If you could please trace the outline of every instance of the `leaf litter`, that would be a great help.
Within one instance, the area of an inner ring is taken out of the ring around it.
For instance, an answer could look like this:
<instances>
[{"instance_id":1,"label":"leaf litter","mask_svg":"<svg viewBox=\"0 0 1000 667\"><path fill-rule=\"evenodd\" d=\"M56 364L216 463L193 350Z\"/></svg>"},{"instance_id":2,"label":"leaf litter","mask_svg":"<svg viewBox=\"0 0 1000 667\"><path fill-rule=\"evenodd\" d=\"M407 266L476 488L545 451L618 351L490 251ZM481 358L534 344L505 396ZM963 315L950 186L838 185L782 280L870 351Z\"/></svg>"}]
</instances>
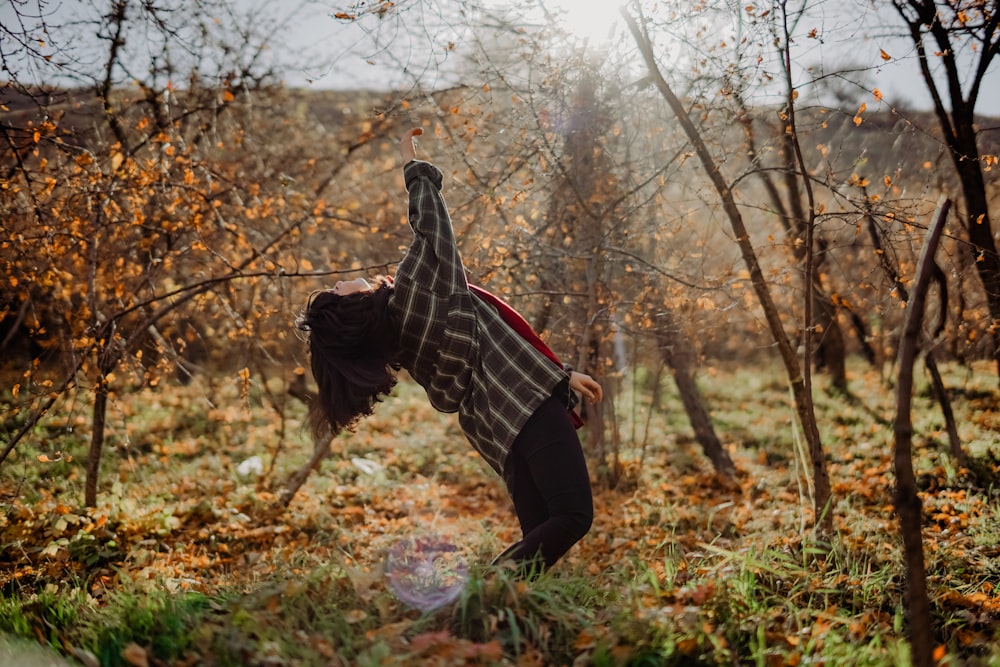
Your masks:
<instances>
[{"instance_id":1,"label":"leaf litter","mask_svg":"<svg viewBox=\"0 0 1000 667\"><path fill-rule=\"evenodd\" d=\"M404 386L358 429L335 440L333 452L283 512L274 507L284 482L312 453L304 427L287 429L288 443L275 443L273 418L249 396L202 409L204 390L192 385L116 397L130 414L111 429L111 440L132 443L106 462L98 507L81 508L84 443L62 438L59 457L36 461L37 477L25 472L27 452L2 471L2 584L5 596L25 600L78 586L94 608L112 604L117 590L153 588L216 598L218 620L189 654L207 651L246 614L265 628L290 607L329 588L338 607L326 611L403 661L524 662L537 647L457 635L446 617L468 601L467 586L483 584L478 569L520 535L503 485L470 450L451 419L426 407L417 389ZM855 394L882 402L853 410L825 397L816 409L837 411L824 423L835 501L836 541L830 551L815 552L808 530L813 520L807 482L793 456L786 415L775 414L782 396L717 396L716 421L728 424L729 449L742 474L734 481L716 475L686 434L682 413L663 418L653 445L624 449L625 481L615 489L595 488L596 519L590 533L548 577L580 577L608 597L588 612L595 625L576 628L570 650L583 660L604 651L613 657L636 656L668 634L678 655L747 655L764 650L770 664L792 664L831 649L834 640L861 643L901 640L902 567L892 503L891 430L862 415L868 409L891 417L888 394L875 373L854 373ZM1000 616L1000 528L995 487L980 482L998 468L988 449L998 430L996 418L973 390L966 424L981 467L976 474L950 466L942 426L925 410L918 474L923 489L925 557L942 646L962 657L989 656ZM318 631L306 631L300 642L335 663L351 650ZM188 411L187 428L170 428L166 413ZM254 660L270 650L276 665L284 648L259 641ZM148 648L129 643L125 660L135 665ZM611 619L621 628L601 633L596 625ZM159 405L156 414L144 412L144 405ZM498 612L490 623L505 627Z\"/></svg>"}]
</instances>

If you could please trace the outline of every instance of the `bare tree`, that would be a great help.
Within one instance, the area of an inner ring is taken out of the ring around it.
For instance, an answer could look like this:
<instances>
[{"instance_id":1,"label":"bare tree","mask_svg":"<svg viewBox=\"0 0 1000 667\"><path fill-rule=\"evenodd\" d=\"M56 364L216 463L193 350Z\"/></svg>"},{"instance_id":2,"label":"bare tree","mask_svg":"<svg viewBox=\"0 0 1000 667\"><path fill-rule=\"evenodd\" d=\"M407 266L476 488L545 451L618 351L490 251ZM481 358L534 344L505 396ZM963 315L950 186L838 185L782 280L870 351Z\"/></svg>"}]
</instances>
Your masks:
<instances>
[{"instance_id":1,"label":"bare tree","mask_svg":"<svg viewBox=\"0 0 1000 667\"><path fill-rule=\"evenodd\" d=\"M692 341L680 333L673 316L669 311L665 311L658 317L661 321L657 330L657 342L664 361L671 370L681 399L697 440L707 458L711 461L716 472L723 477L732 478L736 473L736 466L721 442L715 430L706 401L697 384L694 356Z\"/></svg>"},{"instance_id":2,"label":"bare tree","mask_svg":"<svg viewBox=\"0 0 1000 667\"><path fill-rule=\"evenodd\" d=\"M809 372L803 374L796 352L788 337L744 222L743 217L733 195L732 184L727 182L684 106L660 71L649 34L624 8L622 13L641 53L653 84L665 99L684 130L718 195L731 226L759 302L784 364L792 389L799 421L803 429L812 463L815 492L814 503L818 534L825 538L832 535L833 522L830 510L831 490L824 452L815 416L810 386L806 379ZM805 332L809 333L810 312L807 305ZM811 284L808 266L806 284Z\"/></svg>"},{"instance_id":3,"label":"bare tree","mask_svg":"<svg viewBox=\"0 0 1000 667\"><path fill-rule=\"evenodd\" d=\"M917 489L912 457L912 420L913 366L918 349L926 296L932 277L935 254L951 202L946 200L928 232L917 268L912 296L908 302L905 326L899 352L899 375L897 387L897 414L894 426L895 445L894 456L894 469L897 482L894 501L899 519L906 563L907 583L908 636L912 650L913 664L919 667L930 667L936 663L933 654L934 642L923 552L922 529L922 505Z\"/></svg>"},{"instance_id":4,"label":"bare tree","mask_svg":"<svg viewBox=\"0 0 1000 667\"><path fill-rule=\"evenodd\" d=\"M932 0L892 0L893 7L908 29L909 37L917 51L921 74L933 101L934 112L961 184L965 208L961 221L976 254L974 265L985 291L992 322L988 328L993 340L992 355L1000 376L1000 262L991 221L983 167L986 160L997 160L981 154L979 144L981 131L976 124L976 106L987 75L1000 51L1000 3L996 0L967 0L945 2ZM963 66L964 59L972 60L968 77Z\"/></svg>"},{"instance_id":5,"label":"bare tree","mask_svg":"<svg viewBox=\"0 0 1000 667\"><path fill-rule=\"evenodd\" d=\"M264 310L243 302L262 288L236 289L233 281L268 282L305 223L314 220L311 202L290 193L265 160L260 171L233 164L253 137L252 95L271 81L269 67L261 61L266 42L247 38L247 30L229 44L215 33L221 14L236 19L227 3L186 0L183 6L125 0L113 0L103 13L84 13L61 25L35 24L29 29L51 31L64 38L72 28L82 48L101 55L100 61L83 57L50 73L54 80L86 82L88 86L45 98L29 95L43 87L22 82L21 104L2 123L8 141L0 156L0 164L11 177L0 201L4 221L1 262L20 278L10 282L2 296L32 313L36 330L49 329L65 362L60 379L59 371L30 363L20 395L35 405L23 427L5 445L0 464L61 396L79 385L94 392L85 495L87 505L96 504L109 396L123 376L156 383L160 370L156 365L180 339L167 335L171 319L195 313L215 334L245 332L244 339L257 344L246 321L263 316ZM129 49L141 40L152 56L143 65Z\"/></svg>"}]
</instances>

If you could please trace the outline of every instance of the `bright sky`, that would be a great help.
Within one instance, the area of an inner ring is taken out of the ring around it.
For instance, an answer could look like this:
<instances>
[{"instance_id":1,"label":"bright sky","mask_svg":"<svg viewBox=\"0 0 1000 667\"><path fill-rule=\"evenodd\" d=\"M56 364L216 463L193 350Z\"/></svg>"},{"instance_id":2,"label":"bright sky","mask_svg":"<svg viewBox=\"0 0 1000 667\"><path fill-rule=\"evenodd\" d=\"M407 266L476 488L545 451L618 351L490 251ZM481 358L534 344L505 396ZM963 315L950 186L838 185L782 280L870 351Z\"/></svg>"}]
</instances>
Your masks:
<instances>
[{"instance_id":1,"label":"bright sky","mask_svg":"<svg viewBox=\"0 0 1000 667\"><path fill-rule=\"evenodd\" d=\"M549 0L545 3L555 12L561 13L562 17L561 24L568 31L586 40L591 44L599 44L609 39L609 34L615 25L621 22L620 8L621 3L611 0Z\"/></svg>"},{"instance_id":2,"label":"bright sky","mask_svg":"<svg viewBox=\"0 0 1000 667\"><path fill-rule=\"evenodd\" d=\"M468 31L454 11L468 5L452 0L396 0L396 10L380 18L370 14L355 22L335 19L337 8L378 6L353 0L287 0L279 5L269 0L232 0L241 11L253 11L273 22L274 34L284 36L274 40L272 56L287 64L294 58L297 65L287 78L289 85L322 88L380 88L411 85L416 79L425 87L449 84L448 74L462 58L475 55ZM817 9L817 16L807 20L827 39L798 39L795 45L806 55L798 60L813 67L818 61L833 69L849 64L877 66L866 74L869 86L879 88L891 104L894 100L926 108L929 100L910 44L871 35L873 30L899 30L890 17L875 16L869 0L818 0L809 4ZM619 14L620 0L477 0L493 10L509 7L512 18L541 25L540 5L555 16L564 29L595 48L603 45L616 26L615 39L628 47L632 41ZM995 62L982 88L978 109L985 114L1000 115L1000 62ZM42 0L52 12L50 23L91 5L77 0ZM11 26L11 3L0 0L0 23ZM724 29L736 30L730 16L730 24L708 32L712 39L725 37ZM662 36L658 48L682 43ZM704 35L694 45L702 48L707 42ZM449 42L457 44L453 53L446 49ZM740 3L742 12L754 3ZM803 74L804 81L817 74ZM141 49L133 39L131 48ZM694 22L689 20L679 26L689 26ZM883 51L892 58L883 61ZM673 61L664 57L665 67Z\"/></svg>"},{"instance_id":3,"label":"bright sky","mask_svg":"<svg viewBox=\"0 0 1000 667\"><path fill-rule=\"evenodd\" d=\"M397 2L398 15L376 19L370 15L362 15L356 23L336 19L332 6L348 4L331 0L316 0L316 4L304 8L297 16L292 12L289 25L302 42L327 55L323 60L334 62L333 68L318 67L304 73L299 84L306 83L322 87L341 87L344 81L358 82L372 79L384 69L406 67L413 73L424 72L433 80L435 73L431 71L444 60L435 52L442 43L455 41L460 49L468 34L452 33L462 27L462 18L441 15L446 11L453 11L460 5L452 0L437 0ZM614 26L622 27L618 0L477 0L485 10L509 16L512 21L540 25L546 21L545 12L573 39L597 47L609 41Z\"/></svg>"},{"instance_id":4,"label":"bright sky","mask_svg":"<svg viewBox=\"0 0 1000 667\"><path fill-rule=\"evenodd\" d=\"M333 66L313 69L294 84L321 87L361 87L383 75L396 74L405 66L411 79L397 83L407 84L418 74L422 84L431 87L441 82L450 62L434 49L445 39L443 32L431 29L423 33L413 29L415 22L426 21L429 27L442 20L433 10L458 6L453 0L397 2L402 18L366 22L371 28L364 39L357 40L357 26L338 24L327 11L298 21L296 31L316 31L323 36L318 39L329 54L332 44L341 45ZM867 87L880 89L888 104L929 108L930 100L919 72L913 47L908 41L876 36L872 31L902 31L893 16L877 16L867 0L819 0L810 4L816 14L802 22L821 31L820 39L801 38L795 40L800 65L814 68L810 73L801 72L800 81L808 81L822 72L815 68L820 61L828 68L875 66L862 76ZM614 39L630 47L632 40L620 15L621 0L480 0L486 7L500 9L507 7L514 17L541 24L541 15L537 7L541 4L555 17L562 28L593 47L603 46L616 28ZM1000 115L1000 62L995 62L982 88L978 109L985 114ZM707 31L694 43L702 48L711 40L731 39L738 28L731 15L726 24ZM371 48L372 38L381 45L392 45L392 49ZM662 35L658 46L660 50L672 42ZM754 3L741 3L738 10L743 11ZM868 107L874 109L877 105L872 97ZM456 38L462 51L462 35ZM891 56L889 61L883 60L883 52ZM692 19L681 26L694 24Z\"/></svg>"}]
</instances>

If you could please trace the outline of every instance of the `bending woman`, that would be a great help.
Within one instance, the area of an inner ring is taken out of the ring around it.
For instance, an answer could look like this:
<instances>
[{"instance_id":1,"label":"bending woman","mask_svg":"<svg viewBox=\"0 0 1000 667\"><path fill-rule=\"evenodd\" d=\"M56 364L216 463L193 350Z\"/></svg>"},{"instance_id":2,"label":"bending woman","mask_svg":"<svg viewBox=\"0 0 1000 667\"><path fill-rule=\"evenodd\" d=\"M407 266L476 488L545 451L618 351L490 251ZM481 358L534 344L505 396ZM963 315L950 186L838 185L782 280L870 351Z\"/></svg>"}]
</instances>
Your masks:
<instances>
[{"instance_id":1,"label":"bending woman","mask_svg":"<svg viewBox=\"0 0 1000 667\"><path fill-rule=\"evenodd\" d=\"M512 560L520 566L548 569L589 531L593 517L593 504L585 458L570 414L575 390L592 403L602 400L602 388L593 378L562 366L512 308L468 283L442 190L442 174L433 164L415 159L414 137L423 132L418 128L407 132L400 142L404 178L409 197L409 223L415 236L393 279L382 278L373 286L363 279L339 282L312 297L298 325L308 332L312 371L318 386L318 397L311 407L312 428L317 437L351 428L394 388L397 370L402 367L424 388L433 407L442 412L457 412L460 425L472 446L506 482L524 536L504 552L494 562Z\"/></svg>"}]
</instances>

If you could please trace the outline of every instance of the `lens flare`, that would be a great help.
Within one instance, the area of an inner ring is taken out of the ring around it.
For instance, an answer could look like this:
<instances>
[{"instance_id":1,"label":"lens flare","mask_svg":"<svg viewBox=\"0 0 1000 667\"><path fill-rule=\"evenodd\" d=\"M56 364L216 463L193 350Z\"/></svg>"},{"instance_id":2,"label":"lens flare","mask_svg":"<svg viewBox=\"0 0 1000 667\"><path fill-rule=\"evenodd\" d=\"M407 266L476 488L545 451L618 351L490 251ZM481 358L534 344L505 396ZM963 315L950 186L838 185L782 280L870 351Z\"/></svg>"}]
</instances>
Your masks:
<instances>
[{"instance_id":1,"label":"lens flare","mask_svg":"<svg viewBox=\"0 0 1000 667\"><path fill-rule=\"evenodd\" d=\"M458 548L441 535L429 534L409 537L394 544L387 554L385 571L389 588L398 599L408 605L424 612L434 611L455 601L463 589L468 577L468 567Z\"/></svg>"}]
</instances>

